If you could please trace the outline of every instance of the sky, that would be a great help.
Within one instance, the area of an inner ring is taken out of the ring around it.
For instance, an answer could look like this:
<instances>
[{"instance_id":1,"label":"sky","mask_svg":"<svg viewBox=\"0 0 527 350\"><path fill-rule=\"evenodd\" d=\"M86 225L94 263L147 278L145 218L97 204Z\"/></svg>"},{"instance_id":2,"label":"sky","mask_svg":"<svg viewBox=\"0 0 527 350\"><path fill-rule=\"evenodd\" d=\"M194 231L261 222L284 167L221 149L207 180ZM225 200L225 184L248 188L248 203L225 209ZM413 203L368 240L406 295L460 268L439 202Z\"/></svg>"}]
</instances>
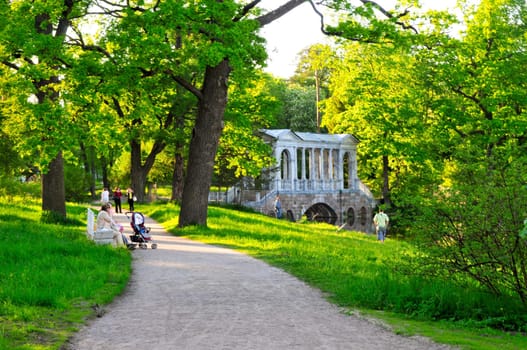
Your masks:
<instances>
[{"instance_id":1,"label":"sky","mask_svg":"<svg viewBox=\"0 0 527 350\"><path fill-rule=\"evenodd\" d=\"M327 38L320 32L320 19L314 12L309 3L305 3L300 6L281 18L269 24L262 29L261 35L265 37L267 41L267 51L269 56L265 70L278 77L284 78L288 78L293 75L298 62L297 57L301 51L316 43L329 43ZM452 8L455 4L455 0L425 0L421 2L427 8L441 9ZM262 7L268 9L273 9L284 3L286 0L262 0ZM394 0L377 0L378 3L388 9L393 9Z\"/></svg>"}]
</instances>

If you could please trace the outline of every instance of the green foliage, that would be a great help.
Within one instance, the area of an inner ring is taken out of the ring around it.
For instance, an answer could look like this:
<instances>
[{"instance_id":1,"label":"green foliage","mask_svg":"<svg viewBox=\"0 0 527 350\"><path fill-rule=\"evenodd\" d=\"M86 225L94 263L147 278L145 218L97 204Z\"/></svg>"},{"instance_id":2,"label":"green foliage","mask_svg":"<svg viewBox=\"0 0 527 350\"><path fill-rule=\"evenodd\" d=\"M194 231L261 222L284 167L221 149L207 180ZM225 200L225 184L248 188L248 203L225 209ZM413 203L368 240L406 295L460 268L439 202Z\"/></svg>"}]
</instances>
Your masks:
<instances>
[{"instance_id":1,"label":"green foliage","mask_svg":"<svg viewBox=\"0 0 527 350\"><path fill-rule=\"evenodd\" d=\"M32 201L36 198L40 197L41 191L41 187L40 183L35 181L27 182L22 182L10 177L0 177L0 197L5 198L6 203L9 203L16 198L20 198L27 199Z\"/></svg>"},{"instance_id":2,"label":"green foliage","mask_svg":"<svg viewBox=\"0 0 527 350\"><path fill-rule=\"evenodd\" d=\"M429 196L415 196L414 203L417 207L413 230L423 243L423 249L426 253L423 264L427 274L437 270L437 266L445 267L454 277L458 274L471 278L496 295L514 295L525 306L527 302L525 280L526 245L519 235L526 215L525 170L525 101L517 98L526 93L524 84L519 82L525 80L526 39L517 29L525 26L526 5L513 1L484 1L467 13L466 32L460 38L448 39L449 45L439 45L420 51L418 59L425 63L418 72L430 85L429 124L437 137L430 142L429 151L436 150L443 158L441 185L430 186ZM505 90L502 84L503 80L510 83Z\"/></svg>"},{"instance_id":3,"label":"green foliage","mask_svg":"<svg viewBox=\"0 0 527 350\"><path fill-rule=\"evenodd\" d=\"M437 196L428 199L428 203L423 203L421 216L418 220L422 247L427 254L417 261L428 275L440 271L448 274L453 278L457 275L471 278L496 295L515 295L527 308L527 287L524 282L527 278L527 243L519 236L527 213L527 191L523 179L517 176L519 168L524 166L514 162L507 168L495 167L502 170L491 170L479 167L475 164L459 169L455 174L466 180L457 182L450 188L438 191ZM437 270L437 266L443 266L442 270Z\"/></svg>"},{"instance_id":4,"label":"green foliage","mask_svg":"<svg viewBox=\"0 0 527 350\"><path fill-rule=\"evenodd\" d=\"M38 203L27 197L12 196L8 198L2 195L0 203L0 240L5 248L0 251L0 258L3 267L0 272L1 287L0 292L0 349L56 349L64 343L78 325L84 322L86 317L93 315L93 305L108 303L124 289L130 274L131 257L127 249L114 249L108 246L98 246L86 239L85 232L86 208L81 206L69 206L68 210L70 217L67 225L46 224L40 221L40 212Z\"/></svg>"},{"instance_id":5,"label":"green foliage","mask_svg":"<svg viewBox=\"0 0 527 350\"><path fill-rule=\"evenodd\" d=\"M358 172L375 193L389 194L394 205L389 209L393 224L390 232L416 238L421 244L423 258L414 260L409 269L424 276L443 274L452 278L469 279L489 292L513 298L525 309L525 241L519 236L525 216L525 136L526 125L525 86L526 41L524 35L526 12L525 1L487 1L465 7L463 29L457 37L452 37L453 25L460 25L451 13L431 12L414 20L421 33L410 40L398 38L395 45L342 45L343 55L331 73L331 95L325 104L325 124L331 132L351 132L360 139ZM491 319L501 319L492 314Z\"/></svg>"},{"instance_id":6,"label":"green foliage","mask_svg":"<svg viewBox=\"0 0 527 350\"><path fill-rule=\"evenodd\" d=\"M278 102L270 93L267 84L272 83L272 78L267 75L261 74L255 76L253 81L244 81L238 82L235 78L230 88L230 96L225 115L225 126L221 136L215 163L214 183L221 186L229 186L234 184L244 176L258 176L262 169L272 165L271 150L258 135L258 129L268 127L278 107Z\"/></svg>"},{"instance_id":7,"label":"green foliage","mask_svg":"<svg viewBox=\"0 0 527 350\"><path fill-rule=\"evenodd\" d=\"M437 182L442 164L436 161L436 151L429 145L438 142L426 114L427 94L415 72L419 68L414 58L404 47L388 45L367 45L353 43L342 46L343 56L332 64L333 68L330 79L330 97L322 102L324 114L322 124L332 133L350 133L356 136L361 142L358 148L358 164L357 168L359 176L372 190L375 195L387 203L394 202L395 207L406 205L396 201L405 196L411 197L427 191L428 184Z\"/></svg>"},{"instance_id":8,"label":"green foliage","mask_svg":"<svg viewBox=\"0 0 527 350\"><path fill-rule=\"evenodd\" d=\"M0 113L0 148L3 152L0 152L0 177L7 176L14 176L16 172L19 168L23 167L23 162L20 156L16 151L16 146L14 141L9 137L9 133L2 128L4 117L3 119Z\"/></svg>"},{"instance_id":9,"label":"green foliage","mask_svg":"<svg viewBox=\"0 0 527 350\"><path fill-rule=\"evenodd\" d=\"M280 97L283 103L282 112L279 116L275 128L281 128L290 129L294 131L311 132L317 132L316 92L314 86L302 86L290 84L283 91Z\"/></svg>"},{"instance_id":10,"label":"green foliage","mask_svg":"<svg viewBox=\"0 0 527 350\"><path fill-rule=\"evenodd\" d=\"M89 180L88 175L83 168L77 166L71 165L65 165L65 183L66 199L70 202L89 202L90 200L87 195L89 192L89 188L90 184Z\"/></svg>"}]
</instances>

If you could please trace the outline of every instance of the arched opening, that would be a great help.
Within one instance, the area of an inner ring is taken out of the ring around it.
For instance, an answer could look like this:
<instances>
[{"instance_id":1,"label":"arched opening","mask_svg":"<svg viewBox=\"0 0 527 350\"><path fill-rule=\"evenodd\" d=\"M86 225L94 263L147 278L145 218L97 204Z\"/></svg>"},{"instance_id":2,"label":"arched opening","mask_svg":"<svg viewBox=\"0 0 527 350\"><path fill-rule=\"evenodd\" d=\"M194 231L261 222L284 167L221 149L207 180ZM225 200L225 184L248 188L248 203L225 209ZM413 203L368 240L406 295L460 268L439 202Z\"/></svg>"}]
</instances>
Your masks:
<instances>
[{"instance_id":1,"label":"arched opening","mask_svg":"<svg viewBox=\"0 0 527 350\"><path fill-rule=\"evenodd\" d=\"M281 178L283 180L289 180L290 178L290 158L289 154L287 150L283 150L281 154L281 160L280 158L281 164L280 162Z\"/></svg>"},{"instance_id":2,"label":"arched opening","mask_svg":"<svg viewBox=\"0 0 527 350\"><path fill-rule=\"evenodd\" d=\"M349 189L350 187L350 170L349 172L350 166L350 156L348 152L347 151L344 155L343 160L343 166L342 170L343 172L342 176L343 180L343 188L345 189Z\"/></svg>"},{"instance_id":3,"label":"arched opening","mask_svg":"<svg viewBox=\"0 0 527 350\"><path fill-rule=\"evenodd\" d=\"M297 170L296 179L302 179L302 165L303 167L302 160L302 153L303 155L302 149L298 148L296 152L296 158Z\"/></svg>"},{"instance_id":4,"label":"arched opening","mask_svg":"<svg viewBox=\"0 0 527 350\"><path fill-rule=\"evenodd\" d=\"M310 179L311 170L311 166L310 151L307 149L306 148L304 152L305 156L305 161L304 165L305 171L306 179Z\"/></svg>"},{"instance_id":5,"label":"arched opening","mask_svg":"<svg viewBox=\"0 0 527 350\"><path fill-rule=\"evenodd\" d=\"M355 213L354 209L350 207L351 208L348 208L346 216L346 221L347 225L352 226L355 222Z\"/></svg>"},{"instance_id":6,"label":"arched opening","mask_svg":"<svg viewBox=\"0 0 527 350\"><path fill-rule=\"evenodd\" d=\"M337 215L335 211L325 203L318 203L313 205L308 209L306 210L305 214L308 220L313 221L321 222L325 222L334 225L337 221Z\"/></svg>"}]
</instances>

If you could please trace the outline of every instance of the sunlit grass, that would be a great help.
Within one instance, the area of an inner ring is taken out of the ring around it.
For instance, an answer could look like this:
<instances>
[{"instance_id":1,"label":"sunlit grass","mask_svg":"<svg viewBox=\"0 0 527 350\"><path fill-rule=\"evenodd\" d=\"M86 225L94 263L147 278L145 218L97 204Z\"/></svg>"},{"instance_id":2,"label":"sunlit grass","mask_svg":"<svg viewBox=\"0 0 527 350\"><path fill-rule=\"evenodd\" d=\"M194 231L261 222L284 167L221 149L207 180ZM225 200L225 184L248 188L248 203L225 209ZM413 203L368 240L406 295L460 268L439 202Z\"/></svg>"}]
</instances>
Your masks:
<instances>
[{"instance_id":1,"label":"sunlit grass","mask_svg":"<svg viewBox=\"0 0 527 350\"><path fill-rule=\"evenodd\" d=\"M92 242L88 241L85 235L86 215L86 206L68 205L68 225L43 224L40 220L41 214L39 202L33 200L14 196L7 201L0 201L0 242L4 248L0 250L0 260L3 264L0 273L0 349L58 349L83 321L94 312L91 306L107 303L123 290L127 283L131 270L131 256L126 249L114 249L108 246L97 246Z\"/></svg>"},{"instance_id":2,"label":"sunlit grass","mask_svg":"<svg viewBox=\"0 0 527 350\"><path fill-rule=\"evenodd\" d=\"M256 214L217 207L209 208L208 227L177 228L179 208L172 204L142 205L141 210L164 224L165 228L177 234L205 242L237 249L283 269L324 292L332 302L347 308L350 312L373 315L391 324L395 332L405 335L422 334L440 342L457 345L464 349L527 349L526 336L506 333L482 327L482 321L470 318L470 312L487 316L488 325L501 321L490 310L498 310L515 315L514 304L494 299L474 289L464 289L444 281L428 281L401 274L394 268L406 253L413 253L411 245L389 239L385 244L378 243L373 236L345 231L336 232L335 227L323 224L293 223ZM86 205L68 205L68 222L62 226L40 223L40 204L25 196L11 196L0 201L0 239L4 247L0 252L0 259L3 265L0 271L0 349L59 349L67 339L93 313L92 306L109 302L124 289L130 275L131 257L127 250L95 245L85 238ZM456 316L450 320L443 317L449 313Z\"/></svg>"},{"instance_id":3,"label":"sunlit grass","mask_svg":"<svg viewBox=\"0 0 527 350\"><path fill-rule=\"evenodd\" d=\"M330 301L351 310L369 313L376 312L376 317L381 317L395 326L394 330L402 334L422 334L441 342L461 346L465 349L512 349L527 348L527 338L520 335L512 335L482 327L483 319L496 317L495 311L509 307L512 314L518 312L516 303L509 300L500 300L481 291L468 283L463 288L443 280L425 279L401 273L396 268L404 257L416 253L411 245L404 242L388 239L384 244L377 241L373 235L346 231L337 231L334 226L317 223L293 223L257 214L210 206L207 227L195 227L177 228L179 209L175 204L147 206L145 212L163 224L166 229L175 234L208 243L227 247L241 251L281 268L324 292Z\"/></svg>"}]
</instances>

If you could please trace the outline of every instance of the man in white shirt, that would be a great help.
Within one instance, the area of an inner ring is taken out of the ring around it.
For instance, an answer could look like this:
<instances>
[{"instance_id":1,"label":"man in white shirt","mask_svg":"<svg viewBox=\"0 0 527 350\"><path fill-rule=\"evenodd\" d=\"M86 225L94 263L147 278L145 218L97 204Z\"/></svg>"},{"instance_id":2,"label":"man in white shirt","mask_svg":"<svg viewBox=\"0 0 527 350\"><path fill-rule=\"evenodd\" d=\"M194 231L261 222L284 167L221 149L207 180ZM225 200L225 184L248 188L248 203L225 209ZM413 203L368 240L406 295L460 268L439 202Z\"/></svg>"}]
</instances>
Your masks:
<instances>
[{"instance_id":1,"label":"man in white shirt","mask_svg":"<svg viewBox=\"0 0 527 350\"><path fill-rule=\"evenodd\" d=\"M389 219L388 215L384 213L383 209L379 209L379 212L374 216L373 221L376 228L377 233L377 237L379 241L384 242L386 235L386 230L389 223Z\"/></svg>"}]
</instances>

